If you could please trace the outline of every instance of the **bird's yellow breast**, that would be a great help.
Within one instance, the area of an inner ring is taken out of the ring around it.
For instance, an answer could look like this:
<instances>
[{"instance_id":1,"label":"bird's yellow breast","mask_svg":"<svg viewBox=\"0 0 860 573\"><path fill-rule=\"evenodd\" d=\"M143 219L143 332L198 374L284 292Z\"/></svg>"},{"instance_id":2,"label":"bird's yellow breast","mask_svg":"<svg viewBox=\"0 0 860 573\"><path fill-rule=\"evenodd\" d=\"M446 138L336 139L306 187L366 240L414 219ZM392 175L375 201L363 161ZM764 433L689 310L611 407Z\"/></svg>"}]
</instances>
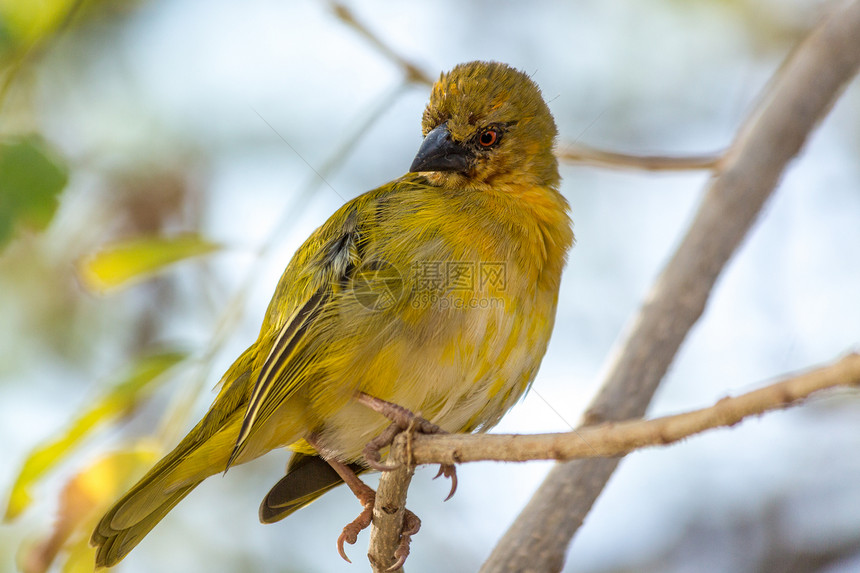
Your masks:
<instances>
[{"instance_id":1,"label":"bird's yellow breast","mask_svg":"<svg viewBox=\"0 0 860 573\"><path fill-rule=\"evenodd\" d=\"M302 394L320 440L339 459L357 460L365 444L384 429L390 421L352 400L356 392L363 392L409 409L451 432L482 430L493 426L527 389L534 378L548 342L554 321L558 283L570 239L569 223L563 207L553 211L563 220L544 221L526 209L514 214L499 212L507 207L478 192L448 193L427 185L412 184L372 202L372 207L387 224L374 226L373 250L364 253L364 267L370 267L359 285L351 284L344 290L337 319L331 327L341 334L330 354L314 362L315 371ZM367 298L368 290L384 293L388 298ZM533 190L550 195L554 190ZM380 283L372 284L378 273ZM368 303L379 305L368 310Z\"/></svg>"}]
</instances>

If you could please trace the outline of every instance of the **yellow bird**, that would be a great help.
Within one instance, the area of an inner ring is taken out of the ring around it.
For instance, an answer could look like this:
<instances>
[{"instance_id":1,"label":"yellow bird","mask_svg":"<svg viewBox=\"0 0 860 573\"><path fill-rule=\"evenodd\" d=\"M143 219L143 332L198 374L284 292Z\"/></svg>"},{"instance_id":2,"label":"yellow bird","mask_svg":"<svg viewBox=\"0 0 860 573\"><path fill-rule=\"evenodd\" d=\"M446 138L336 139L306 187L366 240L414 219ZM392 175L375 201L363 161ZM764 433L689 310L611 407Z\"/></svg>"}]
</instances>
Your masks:
<instances>
[{"instance_id":1,"label":"yellow bird","mask_svg":"<svg viewBox=\"0 0 860 573\"><path fill-rule=\"evenodd\" d=\"M278 521L346 480L365 508L338 540L353 543L359 530L369 524L374 492L355 476L379 464L379 453L412 411L424 416L418 428L428 431L466 432L487 431L527 391L537 372L553 328L561 275L573 237L567 202L559 192L560 177L553 149L557 128L537 85L525 74L501 63L477 61L456 66L435 83L422 120L423 141L408 174L346 203L306 240L287 266L266 313L258 339L224 373L219 393L205 416L178 445L107 511L92 535L97 566L115 566L182 499L205 478L284 446L295 451L285 474L259 507L262 523Z\"/></svg>"}]
</instances>

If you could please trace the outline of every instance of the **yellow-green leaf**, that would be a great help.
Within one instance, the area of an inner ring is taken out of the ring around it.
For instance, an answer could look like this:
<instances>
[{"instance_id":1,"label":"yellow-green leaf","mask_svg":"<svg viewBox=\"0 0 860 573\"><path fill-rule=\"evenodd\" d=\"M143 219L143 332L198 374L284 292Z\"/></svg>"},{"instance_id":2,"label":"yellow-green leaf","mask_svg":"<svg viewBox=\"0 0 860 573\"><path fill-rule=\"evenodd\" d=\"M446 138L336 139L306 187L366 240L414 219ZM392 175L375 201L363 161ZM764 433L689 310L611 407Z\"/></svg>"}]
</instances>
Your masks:
<instances>
[{"instance_id":1,"label":"yellow-green leaf","mask_svg":"<svg viewBox=\"0 0 860 573\"><path fill-rule=\"evenodd\" d=\"M25 461L11 491L5 515L6 520L12 520L28 507L32 499L30 492L35 483L70 454L79 443L97 427L131 410L152 392L159 382L167 378L161 375L185 358L186 354L178 352L164 352L143 357L129 370L111 390L95 401L93 405L73 420L59 436L35 448Z\"/></svg>"},{"instance_id":2,"label":"yellow-green leaf","mask_svg":"<svg viewBox=\"0 0 860 573\"><path fill-rule=\"evenodd\" d=\"M218 244L208 241L197 235L189 234L170 238L164 237L141 238L107 245L97 252L83 259L78 265L79 274L85 285L92 291L101 292L127 284L131 281L140 280L159 271L168 265L187 258L210 253L221 248Z\"/></svg>"},{"instance_id":3,"label":"yellow-green leaf","mask_svg":"<svg viewBox=\"0 0 860 573\"><path fill-rule=\"evenodd\" d=\"M22 225L41 230L51 221L58 203L57 198L68 180L67 168L62 160L37 135L19 139L0 141L0 246L11 238L18 227Z\"/></svg>"},{"instance_id":4,"label":"yellow-green leaf","mask_svg":"<svg viewBox=\"0 0 860 573\"><path fill-rule=\"evenodd\" d=\"M32 41L54 30L58 24L66 15L74 4L74 0L31 0L27 1L15 0L0 0L0 14L9 34L13 35L21 41Z\"/></svg>"},{"instance_id":5,"label":"yellow-green leaf","mask_svg":"<svg viewBox=\"0 0 860 573\"><path fill-rule=\"evenodd\" d=\"M152 441L143 441L128 448L102 456L68 481L60 494L57 515L51 530L44 535L24 543L18 553L18 567L26 573L43 573L51 569L60 551L64 550L66 558L61 570L65 573L93 573L94 549L89 547L89 538L96 521L111 503L149 468L161 453L160 448Z\"/></svg>"}]
</instances>

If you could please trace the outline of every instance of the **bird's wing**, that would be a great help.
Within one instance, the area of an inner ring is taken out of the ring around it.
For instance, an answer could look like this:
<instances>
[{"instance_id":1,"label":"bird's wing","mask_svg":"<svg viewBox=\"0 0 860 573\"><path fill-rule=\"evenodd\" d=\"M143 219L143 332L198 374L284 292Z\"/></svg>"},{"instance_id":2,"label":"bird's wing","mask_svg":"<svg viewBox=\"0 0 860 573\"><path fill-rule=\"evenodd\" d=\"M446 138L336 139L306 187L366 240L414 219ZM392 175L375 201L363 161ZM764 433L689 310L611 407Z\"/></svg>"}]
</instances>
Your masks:
<instances>
[{"instance_id":1,"label":"bird's wing","mask_svg":"<svg viewBox=\"0 0 860 573\"><path fill-rule=\"evenodd\" d=\"M263 365L252 392L243 418L240 431L228 462L227 467L232 465L241 451L267 398L278 383L284 381L290 365L290 359L294 351L325 304L330 300L331 292L329 288L322 286L310 296L278 333L274 343ZM290 393L288 389L284 397Z\"/></svg>"},{"instance_id":2,"label":"bird's wing","mask_svg":"<svg viewBox=\"0 0 860 573\"><path fill-rule=\"evenodd\" d=\"M368 229L376 216L375 205L380 197L396 191L399 182L394 182L356 198L344 205L302 245L284 272L266 315L260 337L259 359L267 352L250 394L240 430L227 466L234 463L251 435L300 385L302 377L297 375L307 358L302 356L303 342L315 328L325 328L325 318L336 303L338 295L349 281L353 271L361 265L365 246L374 234Z\"/></svg>"},{"instance_id":3,"label":"bird's wing","mask_svg":"<svg viewBox=\"0 0 860 573\"><path fill-rule=\"evenodd\" d=\"M319 456L299 453L294 453L289 462L286 475L273 486L260 505L259 516L261 523L273 523L282 519L310 503L331 489L343 483L343 479L339 476L329 463ZM357 475L367 471L366 467L355 462L347 466Z\"/></svg>"}]
</instances>

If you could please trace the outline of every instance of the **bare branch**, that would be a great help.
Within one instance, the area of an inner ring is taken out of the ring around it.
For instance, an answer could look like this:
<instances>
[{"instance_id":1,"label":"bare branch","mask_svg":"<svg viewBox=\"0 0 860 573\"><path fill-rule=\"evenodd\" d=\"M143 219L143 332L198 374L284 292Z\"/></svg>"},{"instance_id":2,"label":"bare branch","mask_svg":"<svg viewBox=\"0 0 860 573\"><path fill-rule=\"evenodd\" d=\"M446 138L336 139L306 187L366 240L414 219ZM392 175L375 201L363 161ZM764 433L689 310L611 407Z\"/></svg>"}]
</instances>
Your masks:
<instances>
[{"instance_id":1,"label":"bare branch","mask_svg":"<svg viewBox=\"0 0 860 573\"><path fill-rule=\"evenodd\" d=\"M860 386L860 354L852 353L833 364L786 378L778 382L740 396L723 398L713 406L685 413L648 420L614 422L583 428L575 432L527 435L497 434L476 435L460 434L414 435L411 444L411 462L418 465L436 463L450 464L477 461L489 461L568 460L590 458L620 456L641 448L667 445L710 429L735 425L745 418L799 403L815 392L840 386ZM405 449L401 446L397 459L406 458Z\"/></svg>"},{"instance_id":2,"label":"bare branch","mask_svg":"<svg viewBox=\"0 0 860 573\"><path fill-rule=\"evenodd\" d=\"M331 6L334 13L338 18L365 38L383 55L401 68L409 82L428 85L434 84L432 78L418 66L398 53L388 45L384 43L381 39L362 23L357 20L349 8L340 2L332 1Z\"/></svg>"},{"instance_id":3,"label":"bare branch","mask_svg":"<svg viewBox=\"0 0 860 573\"><path fill-rule=\"evenodd\" d=\"M395 552L399 545L406 512L405 506L408 488L414 472L414 465L402 463L397 469L383 472L381 476L374 508L369 547L368 557L375 573L389 572L389 568L396 563ZM407 440L406 434L400 434L396 439L394 444L405 444ZM399 567L390 571L395 573L403 570Z\"/></svg>"},{"instance_id":4,"label":"bare branch","mask_svg":"<svg viewBox=\"0 0 860 573\"><path fill-rule=\"evenodd\" d=\"M700 318L717 277L746 235L789 162L799 152L813 128L827 112L860 64L860 0L842 4L792 53L733 142L709 188L687 234L661 274L634 321L628 337L611 366L607 378L584 418L586 424L642 417L656 389L690 328ZM561 570L568 544L616 467L617 459L594 459L557 464L515 522L499 542L481 571L488 572Z\"/></svg>"},{"instance_id":5,"label":"bare branch","mask_svg":"<svg viewBox=\"0 0 860 573\"><path fill-rule=\"evenodd\" d=\"M710 170L718 168L722 156L718 154L680 157L649 155L633 155L598 149L579 144L562 144L556 151L556 156L562 161L613 168L633 169L651 171L675 171Z\"/></svg>"},{"instance_id":6,"label":"bare branch","mask_svg":"<svg viewBox=\"0 0 860 573\"><path fill-rule=\"evenodd\" d=\"M419 434L400 433L392 446L390 458L400 466L382 474L375 504L368 557L376 573L402 570L389 568L397 561L395 553L401 541L407 492L416 465L438 463L449 464L479 461L494 461L565 460L621 456L641 448L668 445L710 429L732 426L751 416L797 404L816 392L837 387L860 386L860 353L851 353L832 364L802 373L789 376L777 382L737 397L724 398L711 407L651 420L635 420L587 427L575 432L531 435Z\"/></svg>"}]
</instances>

